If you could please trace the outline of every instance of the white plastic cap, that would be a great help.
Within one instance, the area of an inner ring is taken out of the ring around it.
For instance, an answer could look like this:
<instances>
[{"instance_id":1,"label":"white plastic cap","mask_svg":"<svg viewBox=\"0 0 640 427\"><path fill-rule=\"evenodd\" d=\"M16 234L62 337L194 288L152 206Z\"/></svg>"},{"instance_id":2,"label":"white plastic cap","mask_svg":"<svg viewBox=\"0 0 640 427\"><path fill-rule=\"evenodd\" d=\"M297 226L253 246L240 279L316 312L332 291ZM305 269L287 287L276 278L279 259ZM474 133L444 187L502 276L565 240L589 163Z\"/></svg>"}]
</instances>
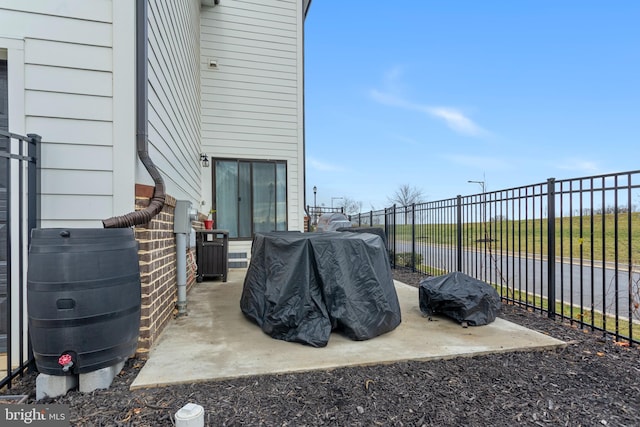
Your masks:
<instances>
[{"instance_id":1,"label":"white plastic cap","mask_svg":"<svg viewBox=\"0 0 640 427\"><path fill-rule=\"evenodd\" d=\"M204 427L204 409L202 406L192 403L188 403L175 413L175 417L176 423L176 427Z\"/></svg>"}]
</instances>

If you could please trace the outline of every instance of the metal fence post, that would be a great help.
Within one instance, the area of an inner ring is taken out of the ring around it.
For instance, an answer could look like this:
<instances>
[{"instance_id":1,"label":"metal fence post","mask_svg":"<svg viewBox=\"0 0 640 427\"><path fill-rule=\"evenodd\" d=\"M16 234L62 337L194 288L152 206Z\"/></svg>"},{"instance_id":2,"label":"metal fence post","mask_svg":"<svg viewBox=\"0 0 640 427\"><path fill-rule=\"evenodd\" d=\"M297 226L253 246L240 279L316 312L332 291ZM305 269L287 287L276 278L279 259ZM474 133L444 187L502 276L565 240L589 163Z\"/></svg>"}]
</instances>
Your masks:
<instances>
[{"instance_id":1,"label":"metal fence post","mask_svg":"<svg viewBox=\"0 0 640 427\"><path fill-rule=\"evenodd\" d=\"M478 279L483 275L505 286L501 297L519 306L547 312L549 318L567 318L583 327L588 326L614 338L629 340L630 345L640 344L635 324L628 323L628 336L623 335L621 316L634 317L633 285L637 272L637 261L634 256L637 211L632 203L640 178L640 170L559 180L551 178L539 183L497 191L431 202L416 208L422 210L420 220L413 218L415 229L410 230L415 265L418 252L426 258L420 265L440 270L442 264L453 271L467 272ZM400 207L393 205L385 209L385 229L391 266L397 268L396 250L409 251L407 239L409 206ZM417 234L426 233L433 242L446 242L448 246L443 245L431 251L431 246L417 242ZM601 298L601 322L595 323L596 296ZM575 313L590 310L591 320L575 317ZM583 246L583 233L587 233L587 244ZM597 264L602 263L601 273L596 273ZM583 305L591 297L591 307ZM569 311L566 315L563 311L564 303ZM481 243L486 244L484 253L480 247ZM400 219L398 212L406 215ZM589 222L583 225L585 216Z\"/></svg>"},{"instance_id":2,"label":"metal fence post","mask_svg":"<svg viewBox=\"0 0 640 427\"><path fill-rule=\"evenodd\" d=\"M40 207L37 195L40 194L40 171L38 167L38 159L40 158L41 136L37 134L27 134L31 141L28 145L27 154L29 158L27 177L27 190L28 204L27 208L28 212L28 242L30 245L31 239L31 230L38 227L37 221L40 216Z\"/></svg>"},{"instance_id":3,"label":"metal fence post","mask_svg":"<svg viewBox=\"0 0 640 427\"><path fill-rule=\"evenodd\" d=\"M550 177L547 181L547 206L548 213L547 226L548 230L547 235L547 241L548 245L547 252L547 263L548 273L547 278L548 284L548 288L547 292L548 296L548 318L555 318L556 311L555 284L556 286L555 249L555 179Z\"/></svg>"},{"instance_id":4,"label":"metal fence post","mask_svg":"<svg viewBox=\"0 0 640 427\"><path fill-rule=\"evenodd\" d=\"M397 229L396 224L396 204L394 204L392 208L392 216L393 238L393 267L395 270L396 266L396 255L397 251L396 242Z\"/></svg>"},{"instance_id":5,"label":"metal fence post","mask_svg":"<svg viewBox=\"0 0 640 427\"><path fill-rule=\"evenodd\" d=\"M37 163L40 153L41 136L34 134L23 136L0 130L0 137L8 142L0 148L0 159L6 166L6 204L2 210L5 215L6 251L7 268L3 275L7 284L5 313L6 317L6 347L2 350L6 355L6 369L4 378L0 378L0 389L6 387L10 388L13 378L24 373L28 369L34 372L35 366L25 315L26 299L26 281L27 257L23 249L28 248L32 229L37 227L39 216L40 173ZM19 284L17 290L11 288L14 281ZM14 244L19 249L12 251ZM17 144L12 144L15 139Z\"/></svg>"},{"instance_id":6,"label":"metal fence post","mask_svg":"<svg viewBox=\"0 0 640 427\"><path fill-rule=\"evenodd\" d=\"M389 217L388 219L389 213L388 214L389 208L384 208L384 235L388 238L386 239L387 249L387 254L390 254L391 248L390 249L391 241L391 233L389 229ZM393 264L393 260L388 260L391 261L391 266L395 267L395 264ZM391 257L394 258L396 257Z\"/></svg>"},{"instance_id":7,"label":"metal fence post","mask_svg":"<svg viewBox=\"0 0 640 427\"><path fill-rule=\"evenodd\" d=\"M412 271L415 272L416 270L416 246L415 225L415 203L413 203L411 207L412 209L411 213L412 219L411 237L412 247Z\"/></svg>"},{"instance_id":8,"label":"metal fence post","mask_svg":"<svg viewBox=\"0 0 640 427\"><path fill-rule=\"evenodd\" d=\"M457 256L457 271L462 273L462 211L462 204L461 199L462 199L461 195L457 195L456 207L457 213L457 224L456 237L457 253L456 258Z\"/></svg>"}]
</instances>

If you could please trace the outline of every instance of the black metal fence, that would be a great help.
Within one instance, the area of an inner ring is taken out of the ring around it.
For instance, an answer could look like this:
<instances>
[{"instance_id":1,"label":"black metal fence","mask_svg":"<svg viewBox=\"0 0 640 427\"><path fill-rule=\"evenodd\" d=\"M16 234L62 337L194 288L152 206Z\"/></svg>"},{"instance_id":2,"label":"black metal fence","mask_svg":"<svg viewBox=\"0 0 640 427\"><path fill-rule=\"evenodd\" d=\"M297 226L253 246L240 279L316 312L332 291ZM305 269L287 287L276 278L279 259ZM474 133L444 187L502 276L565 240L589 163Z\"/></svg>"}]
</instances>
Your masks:
<instances>
[{"instance_id":1,"label":"black metal fence","mask_svg":"<svg viewBox=\"0 0 640 427\"><path fill-rule=\"evenodd\" d=\"M640 208L640 171L627 172L561 180L550 179L543 183L400 207L394 207L351 216L352 223L357 226L384 227L393 266L410 268L431 276L460 271L494 285L505 301L516 304L596 330L612 335L617 340L640 343Z\"/></svg>"},{"instance_id":2,"label":"black metal fence","mask_svg":"<svg viewBox=\"0 0 640 427\"><path fill-rule=\"evenodd\" d=\"M319 218L324 214L337 213L344 213L344 207L335 207L315 206L311 206L307 205L306 209L306 213L309 218L309 225L312 230L316 226L317 226Z\"/></svg>"},{"instance_id":3,"label":"black metal fence","mask_svg":"<svg viewBox=\"0 0 640 427\"><path fill-rule=\"evenodd\" d=\"M28 247L31 229L36 227L39 177L35 161L39 158L40 136L33 134L26 136L0 131L0 368L4 370L4 375L0 375L0 389L6 386L10 388L12 379L24 373L26 368L32 364L33 358L29 342L26 318L26 278Z\"/></svg>"}]
</instances>

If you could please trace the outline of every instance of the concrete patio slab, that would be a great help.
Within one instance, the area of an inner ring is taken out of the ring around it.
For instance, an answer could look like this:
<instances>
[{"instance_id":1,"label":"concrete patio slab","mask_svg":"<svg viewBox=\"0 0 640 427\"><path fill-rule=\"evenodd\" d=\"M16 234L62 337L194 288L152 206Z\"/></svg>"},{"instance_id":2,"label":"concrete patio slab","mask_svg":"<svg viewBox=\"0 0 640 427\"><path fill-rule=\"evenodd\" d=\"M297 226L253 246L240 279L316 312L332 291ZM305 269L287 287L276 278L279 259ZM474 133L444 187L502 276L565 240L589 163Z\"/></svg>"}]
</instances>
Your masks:
<instances>
[{"instance_id":1,"label":"concrete patio slab","mask_svg":"<svg viewBox=\"0 0 640 427\"><path fill-rule=\"evenodd\" d=\"M408 360L428 360L513 351L550 349L565 346L564 342L498 318L489 325L465 328L445 317L437 317L430 321L422 315L419 309L418 289L399 282L395 282L401 308L402 322L394 331L367 341L353 341L337 333L333 333L327 346L318 348L273 339L262 332L258 326L245 318L240 310L239 303L246 269L231 269L227 282L211 281L197 284L188 295L188 315L172 321L152 348L147 362L132 384L131 389L234 378L257 375L325 369L347 366L386 363Z\"/></svg>"}]
</instances>

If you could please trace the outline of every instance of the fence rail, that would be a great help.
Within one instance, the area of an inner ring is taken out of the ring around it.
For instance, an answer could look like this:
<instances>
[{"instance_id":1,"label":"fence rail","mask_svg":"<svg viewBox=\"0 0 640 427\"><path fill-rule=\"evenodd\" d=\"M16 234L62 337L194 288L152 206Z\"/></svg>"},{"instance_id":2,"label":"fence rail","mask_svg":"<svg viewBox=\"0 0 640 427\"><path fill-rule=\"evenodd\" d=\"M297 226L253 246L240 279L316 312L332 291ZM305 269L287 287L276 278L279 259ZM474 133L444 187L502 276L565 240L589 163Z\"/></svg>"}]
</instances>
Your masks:
<instances>
[{"instance_id":1,"label":"fence rail","mask_svg":"<svg viewBox=\"0 0 640 427\"><path fill-rule=\"evenodd\" d=\"M344 213L344 207L335 207L315 206L311 206L307 205L305 211L310 223L310 227L313 228L317 225L319 220L321 216L325 214L338 213Z\"/></svg>"},{"instance_id":2,"label":"fence rail","mask_svg":"<svg viewBox=\"0 0 640 427\"><path fill-rule=\"evenodd\" d=\"M556 317L611 335L617 339L640 344L640 211L640 170L562 180L550 179L542 183L476 194L352 215L350 219L355 226L384 227L393 267L407 267L425 274L436 275L459 271L494 285L504 300Z\"/></svg>"},{"instance_id":3,"label":"fence rail","mask_svg":"<svg viewBox=\"0 0 640 427\"><path fill-rule=\"evenodd\" d=\"M0 368L3 364L4 375L0 375L0 389L6 386L10 388L12 380L17 376L23 374L27 368L33 364L33 357L29 342L26 315L26 279L28 248L31 229L36 227L38 204L37 196L39 179L36 162L39 157L40 143L40 136L33 134L26 136L0 131Z\"/></svg>"}]
</instances>

